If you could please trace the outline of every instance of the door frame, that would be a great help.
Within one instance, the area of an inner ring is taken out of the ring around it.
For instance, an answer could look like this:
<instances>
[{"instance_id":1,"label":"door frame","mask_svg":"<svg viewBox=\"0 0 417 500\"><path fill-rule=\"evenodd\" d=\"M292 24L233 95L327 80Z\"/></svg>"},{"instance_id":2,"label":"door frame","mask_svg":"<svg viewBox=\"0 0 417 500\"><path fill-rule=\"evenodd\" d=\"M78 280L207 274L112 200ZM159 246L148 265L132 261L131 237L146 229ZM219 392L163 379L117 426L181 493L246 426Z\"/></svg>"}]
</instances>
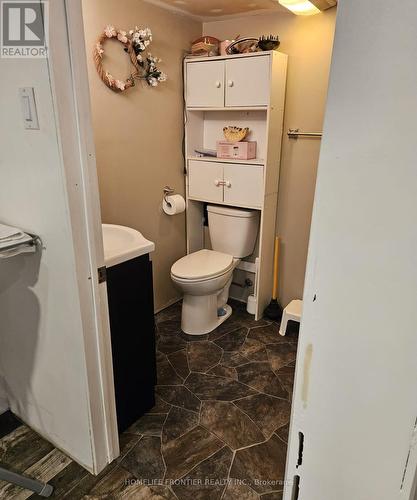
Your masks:
<instances>
[{"instance_id":1,"label":"door frame","mask_svg":"<svg viewBox=\"0 0 417 500\"><path fill-rule=\"evenodd\" d=\"M97 474L120 454L117 426L111 345L106 282L99 283L98 269L104 266L104 255L98 185L93 134L81 0L55 0L49 3L49 35L50 39L48 63L56 118L57 137L63 161L67 187L68 204L72 228L83 328L90 411L90 429L93 464L90 472ZM70 71L62 71L63 66Z\"/></svg>"}]
</instances>

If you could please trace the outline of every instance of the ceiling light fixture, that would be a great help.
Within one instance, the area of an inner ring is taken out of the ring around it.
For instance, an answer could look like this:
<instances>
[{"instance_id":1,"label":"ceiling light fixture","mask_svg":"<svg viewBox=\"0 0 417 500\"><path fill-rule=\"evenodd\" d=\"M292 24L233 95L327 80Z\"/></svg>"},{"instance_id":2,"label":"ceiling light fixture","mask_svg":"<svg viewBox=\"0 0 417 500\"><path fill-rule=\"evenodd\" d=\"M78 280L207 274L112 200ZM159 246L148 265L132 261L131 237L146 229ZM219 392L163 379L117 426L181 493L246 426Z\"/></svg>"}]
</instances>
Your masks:
<instances>
[{"instance_id":1,"label":"ceiling light fixture","mask_svg":"<svg viewBox=\"0 0 417 500\"><path fill-rule=\"evenodd\" d=\"M322 11L332 7L337 4L337 0L277 0L281 5L288 9L292 12L297 15L312 15L320 13Z\"/></svg>"}]
</instances>

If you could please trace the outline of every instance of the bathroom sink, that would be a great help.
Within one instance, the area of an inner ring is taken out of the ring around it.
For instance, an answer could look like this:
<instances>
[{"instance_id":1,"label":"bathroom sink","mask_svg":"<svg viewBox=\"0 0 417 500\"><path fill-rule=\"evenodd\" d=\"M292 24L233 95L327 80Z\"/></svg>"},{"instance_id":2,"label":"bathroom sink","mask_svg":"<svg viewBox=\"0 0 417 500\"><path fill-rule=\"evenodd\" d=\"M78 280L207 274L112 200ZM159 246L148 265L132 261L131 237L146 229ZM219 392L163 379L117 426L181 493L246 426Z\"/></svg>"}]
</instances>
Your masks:
<instances>
[{"instance_id":1,"label":"bathroom sink","mask_svg":"<svg viewBox=\"0 0 417 500\"><path fill-rule=\"evenodd\" d=\"M105 263L106 267L111 267L121 263L149 253L155 251L155 244L147 239L137 230L123 226L107 224L102 224L104 251Z\"/></svg>"}]
</instances>

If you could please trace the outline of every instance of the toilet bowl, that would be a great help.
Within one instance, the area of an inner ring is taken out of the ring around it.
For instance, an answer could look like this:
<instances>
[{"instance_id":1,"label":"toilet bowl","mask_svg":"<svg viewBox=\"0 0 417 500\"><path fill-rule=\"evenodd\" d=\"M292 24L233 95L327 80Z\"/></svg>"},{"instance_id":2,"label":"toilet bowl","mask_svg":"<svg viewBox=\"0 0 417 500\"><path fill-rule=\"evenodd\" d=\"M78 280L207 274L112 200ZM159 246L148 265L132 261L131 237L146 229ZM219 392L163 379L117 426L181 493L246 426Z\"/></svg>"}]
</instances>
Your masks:
<instances>
[{"instance_id":1,"label":"toilet bowl","mask_svg":"<svg viewBox=\"0 0 417 500\"><path fill-rule=\"evenodd\" d=\"M183 332L192 335L203 335L212 331L229 318L232 313L232 309L227 303L234 270L242 258L252 254L255 245L259 224L259 212L254 210L239 209L216 206L207 206L208 213L209 229L213 250L203 249L183 257L174 264L171 269L171 278L174 284L183 294L182 316L181 325Z\"/></svg>"},{"instance_id":2,"label":"toilet bowl","mask_svg":"<svg viewBox=\"0 0 417 500\"><path fill-rule=\"evenodd\" d=\"M225 321L232 314L232 309L227 303L233 272L240 260L226 254L204 249L182 258L173 265L171 271L171 278L174 284L183 294L182 317L182 329L185 333L193 335L200 335L208 333Z\"/></svg>"}]
</instances>

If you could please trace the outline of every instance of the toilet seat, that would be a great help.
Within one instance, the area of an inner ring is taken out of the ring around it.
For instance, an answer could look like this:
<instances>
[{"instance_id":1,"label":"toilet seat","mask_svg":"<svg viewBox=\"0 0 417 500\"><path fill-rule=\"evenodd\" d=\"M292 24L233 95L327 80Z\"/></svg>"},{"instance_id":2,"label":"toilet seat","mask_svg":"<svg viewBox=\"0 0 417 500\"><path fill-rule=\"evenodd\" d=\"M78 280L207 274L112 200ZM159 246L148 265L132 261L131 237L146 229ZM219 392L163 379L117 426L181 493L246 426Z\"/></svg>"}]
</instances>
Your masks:
<instances>
[{"instance_id":1,"label":"toilet seat","mask_svg":"<svg viewBox=\"0 0 417 500\"><path fill-rule=\"evenodd\" d=\"M194 281L202 281L212 279L220 276L230 271L234 266L234 257L230 255L210 250L204 249L190 254L177 261L172 267L171 272L172 276L178 279L191 282Z\"/></svg>"}]
</instances>

